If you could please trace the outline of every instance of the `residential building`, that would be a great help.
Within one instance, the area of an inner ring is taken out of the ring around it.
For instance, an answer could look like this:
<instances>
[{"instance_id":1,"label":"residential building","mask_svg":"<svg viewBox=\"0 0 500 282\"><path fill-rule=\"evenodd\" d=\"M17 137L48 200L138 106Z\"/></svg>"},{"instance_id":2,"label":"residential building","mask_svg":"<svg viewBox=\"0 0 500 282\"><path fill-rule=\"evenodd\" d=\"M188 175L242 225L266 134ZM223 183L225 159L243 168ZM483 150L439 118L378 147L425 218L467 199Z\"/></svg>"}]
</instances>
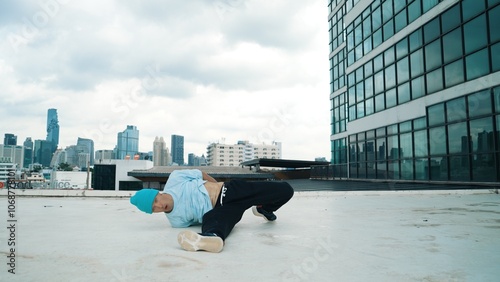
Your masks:
<instances>
[{"instance_id":1,"label":"residential building","mask_svg":"<svg viewBox=\"0 0 500 282\"><path fill-rule=\"evenodd\" d=\"M281 148L281 142L274 142L270 145L262 144L253 144L248 141L238 141L237 144L231 144L231 145L219 143L212 143L207 148L207 166L239 166L243 162L259 158L278 159L282 159Z\"/></svg>"},{"instance_id":2,"label":"residential building","mask_svg":"<svg viewBox=\"0 0 500 282\"><path fill-rule=\"evenodd\" d=\"M500 0L410 0L406 1L394 0L331 0L328 5L329 15L331 93L331 159L334 177L357 179L399 180L441 182L445 181L468 182L500 182L500 21Z\"/></svg>"}]
</instances>

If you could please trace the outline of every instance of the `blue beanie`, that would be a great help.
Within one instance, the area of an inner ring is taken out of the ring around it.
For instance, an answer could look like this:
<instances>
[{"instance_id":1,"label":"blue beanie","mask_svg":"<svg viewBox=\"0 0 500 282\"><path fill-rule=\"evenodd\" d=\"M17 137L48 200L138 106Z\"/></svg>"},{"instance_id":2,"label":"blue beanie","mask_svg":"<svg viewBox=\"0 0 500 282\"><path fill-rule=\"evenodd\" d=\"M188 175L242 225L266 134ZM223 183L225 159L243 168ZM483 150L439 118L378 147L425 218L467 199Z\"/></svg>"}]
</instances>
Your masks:
<instances>
[{"instance_id":1,"label":"blue beanie","mask_svg":"<svg viewBox=\"0 0 500 282\"><path fill-rule=\"evenodd\" d=\"M140 210L146 213L152 214L153 209L152 205L153 207L154 200L159 191L155 189L143 189L138 191L135 195L130 198L130 203L134 205Z\"/></svg>"}]
</instances>

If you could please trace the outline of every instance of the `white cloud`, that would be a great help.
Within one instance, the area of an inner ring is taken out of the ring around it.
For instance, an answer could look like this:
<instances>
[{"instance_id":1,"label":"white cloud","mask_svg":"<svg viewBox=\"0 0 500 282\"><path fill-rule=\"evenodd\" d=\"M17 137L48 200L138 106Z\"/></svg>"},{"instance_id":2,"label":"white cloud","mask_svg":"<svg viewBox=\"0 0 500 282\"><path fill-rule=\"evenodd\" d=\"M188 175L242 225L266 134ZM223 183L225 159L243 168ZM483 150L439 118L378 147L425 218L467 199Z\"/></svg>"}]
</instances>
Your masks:
<instances>
[{"instance_id":1,"label":"white cloud","mask_svg":"<svg viewBox=\"0 0 500 282\"><path fill-rule=\"evenodd\" d=\"M0 14L0 86L0 98L4 105L0 133L15 133L20 144L27 137L44 140L47 108L57 108L60 122L60 146L64 147L75 144L78 137L94 138L96 149L112 149L116 143L116 135L130 124L137 126L140 132L140 151L151 151L155 136L163 136L168 144L172 133L185 136L185 153L204 154L208 143L225 139L227 144L243 140L254 142L283 142L284 158L309 159L320 156L329 158L330 137L327 11L326 4L319 0L309 1L220 0L215 2L197 1L111 1L47 1L39 3L59 3L51 8L25 0L8 2Z\"/></svg>"}]
</instances>

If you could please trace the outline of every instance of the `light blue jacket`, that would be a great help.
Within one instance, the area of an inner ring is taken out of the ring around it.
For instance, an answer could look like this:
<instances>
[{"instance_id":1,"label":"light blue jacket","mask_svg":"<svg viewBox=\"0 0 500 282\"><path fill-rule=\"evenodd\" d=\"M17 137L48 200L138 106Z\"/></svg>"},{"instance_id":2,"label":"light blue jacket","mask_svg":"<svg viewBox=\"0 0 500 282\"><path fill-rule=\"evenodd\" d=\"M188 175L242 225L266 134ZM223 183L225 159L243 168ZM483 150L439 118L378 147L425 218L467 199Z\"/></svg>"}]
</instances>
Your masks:
<instances>
[{"instance_id":1,"label":"light blue jacket","mask_svg":"<svg viewBox=\"0 0 500 282\"><path fill-rule=\"evenodd\" d=\"M202 176L202 171L195 169L184 169L172 171L163 191L163 192L171 195L174 202L173 210L169 213L165 213L172 227L187 227L193 225L201 224L203 215L213 208L207 191L204 185L205 181Z\"/></svg>"}]
</instances>

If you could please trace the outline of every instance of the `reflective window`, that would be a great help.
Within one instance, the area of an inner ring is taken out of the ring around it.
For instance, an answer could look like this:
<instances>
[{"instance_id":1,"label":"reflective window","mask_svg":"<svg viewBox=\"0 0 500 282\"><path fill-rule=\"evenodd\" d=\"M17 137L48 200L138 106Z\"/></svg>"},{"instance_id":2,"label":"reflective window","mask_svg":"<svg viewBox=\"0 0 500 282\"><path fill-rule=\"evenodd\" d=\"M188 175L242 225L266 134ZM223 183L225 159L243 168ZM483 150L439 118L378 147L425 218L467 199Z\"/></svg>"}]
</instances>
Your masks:
<instances>
[{"instance_id":1,"label":"reflective window","mask_svg":"<svg viewBox=\"0 0 500 282\"><path fill-rule=\"evenodd\" d=\"M407 17L405 9L398 14L396 15L395 20L395 31L396 33L403 29L403 28L407 26ZM404 3L403 1L397 1L394 3L399 3L403 2Z\"/></svg>"},{"instance_id":2,"label":"reflective window","mask_svg":"<svg viewBox=\"0 0 500 282\"><path fill-rule=\"evenodd\" d=\"M445 123L445 116L444 105L445 104L441 103L440 104L434 105L427 108L427 112L428 122L429 126L431 126Z\"/></svg>"},{"instance_id":3,"label":"reflective window","mask_svg":"<svg viewBox=\"0 0 500 282\"><path fill-rule=\"evenodd\" d=\"M495 112L500 113L500 87L495 87L497 88L494 88L493 93L495 102ZM500 131L500 123L497 123L498 131Z\"/></svg>"},{"instance_id":4,"label":"reflective window","mask_svg":"<svg viewBox=\"0 0 500 282\"><path fill-rule=\"evenodd\" d=\"M411 131L412 127L412 122L410 121L405 121L407 122L403 122L399 124L399 129L400 131L398 132L402 133Z\"/></svg>"},{"instance_id":5,"label":"reflective window","mask_svg":"<svg viewBox=\"0 0 500 282\"><path fill-rule=\"evenodd\" d=\"M374 98L370 98L365 101L365 109L366 115L368 115L373 114L375 109L374 108Z\"/></svg>"},{"instance_id":6,"label":"reflective window","mask_svg":"<svg viewBox=\"0 0 500 282\"><path fill-rule=\"evenodd\" d=\"M442 57L441 52L441 41L438 39L431 43L426 46L425 47L425 53L426 71L429 71L438 67L442 65L441 61Z\"/></svg>"},{"instance_id":7,"label":"reflective window","mask_svg":"<svg viewBox=\"0 0 500 282\"><path fill-rule=\"evenodd\" d=\"M421 16L422 13L421 8L420 1L413 1L408 7L408 22L410 23L417 19L417 18Z\"/></svg>"},{"instance_id":8,"label":"reflective window","mask_svg":"<svg viewBox=\"0 0 500 282\"><path fill-rule=\"evenodd\" d=\"M400 157L400 148L398 139L398 135L394 135L392 136L388 136L387 139L387 147L388 159L392 159L392 160L401 158Z\"/></svg>"},{"instance_id":9,"label":"reflective window","mask_svg":"<svg viewBox=\"0 0 500 282\"><path fill-rule=\"evenodd\" d=\"M374 31L380 27L381 27L382 22L381 7L379 7L374 10L373 9L372 16L372 25Z\"/></svg>"},{"instance_id":10,"label":"reflective window","mask_svg":"<svg viewBox=\"0 0 500 282\"><path fill-rule=\"evenodd\" d=\"M456 27L460 25L461 21L460 14L460 5L456 5L451 8L441 15L442 31L444 33L445 33Z\"/></svg>"},{"instance_id":11,"label":"reflective window","mask_svg":"<svg viewBox=\"0 0 500 282\"><path fill-rule=\"evenodd\" d=\"M412 180L414 171L413 168L413 160L404 160L402 161L401 162L401 179Z\"/></svg>"},{"instance_id":12,"label":"reflective window","mask_svg":"<svg viewBox=\"0 0 500 282\"><path fill-rule=\"evenodd\" d=\"M408 53L408 40L405 36L405 38L396 44L396 58L399 59L407 55Z\"/></svg>"},{"instance_id":13,"label":"reflective window","mask_svg":"<svg viewBox=\"0 0 500 282\"><path fill-rule=\"evenodd\" d=\"M472 177L474 181L496 181L497 179L495 169L495 165L494 154L475 154L471 157L473 158L472 163L473 161L472 172Z\"/></svg>"},{"instance_id":14,"label":"reflective window","mask_svg":"<svg viewBox=\"0 0 500 282\"><path fill-rule=\"evenodd\" d=\"M443 89L443 83L442 70L443 69L439 68L434 71L427 73L426 77L427 85L427 93L433 93Z\"/></svg>"},{"instance_id":15,"label":"reflective window","mask_svg":"<svg viewBox=\"0 0 500 282\"><path fill-rule=\"evenodd\" d=\"M500 115L497 115L496 118L496 125L497 127L496 131L497 137L496 135L497 144L497 148L499 148L500 150Z\"/></svg>"},{"instance_id":16,"label":"reflective window","mask_svg":"<svg viewBox=\"0 0 500 282\"><path fill-rule=\"evenodd\" d=\"M393 107L397 105L397 101L396 90L395 88L392 89L387 91L386 94L386 107L388 108Z\"/></svg>"},{"instance_id":17,"label":"reflective window","mask_svg":"<svg viewBox=\"0 0 500 282\"><path fill-rule=\"evenodd\" d=\"M463 155L461 156L451 156L450 159L450 180L453 181L469 181L470 179L470 168L469 155Z\"/></svg>"},{"instance_id":18,"label":"reflective window","mask_svg":"<svg viewBox=\"0 0 500 282\"><path fill-rule=\"evenodd\" d=\"M408 80L409 78L409 66L408 57L406 57L397 62L397 80L398 84L400 84Z\"/></svg>"},{"instance_id":19,"label":"reflective window","mask_svg":"<svg viewBox=\"0 0 500 282\"><path fill-rule=\"evenodd\" d=\"M446 157L436 157L430 159L429 168L430 166L430 179L433 180L448 180L448 172L447 174L448 166L448 162Z\"/></svg>"},{"instance_id":20,"label":"reflective window","mask_svg":"<svg viewBox=\"0 0 500 282\"><path fill-rule=\"evenodd\" d=\"M357 104L357 117L358 119L361 118L365 116L364 109L364 102L361 102Z\"/></svg>"},{"instance_id":21,"label":"reflective window","mask_svg":"<svg viewBox=\"0 0 500 282\"><path fill-rule=\"evenodd\" d=\"M447 65L444 67L445 75L445 83L446 87L450 87L460 83L464 82L464 77L463 60L461 59L457 61Z\"/></svg>"},{"instance_id":22,"label":"reflective window","mask_svg":"<svg viewBox=\"0 0 500 282\"><path fill-rule=\"evenodd\" d=\"M364 100L364 86L363 82L359 82L361 83L356 84L356 99L357 101L361 101Z\"/></svg>"},{"instance_id":23,"label":"reflective window","mask_svg":"<svg viewBox=\"0 0 500 282\"><path fill-rule=\"evenodd\" d=\"M427 127L426 117L422 117L414 120L413 121L413 127L415 130L419 129L423 129Z\"/></svg>"},{"instance_id":24,"label":"reflective window","mask_svg":"<svg viewBox=\"0 0 500 282\"><path fill-rule=\"evenodd\" d=\"M446 102L446 106L447 122L453 122L463 120L467 119L467 115L465 103L465 97L462 97Z\"/></svg>"},{"instance_id":25,"label":"reflective window","mask_svg":"<svg viewBox=\"0 0 500 282\"><path fill-rule=\"evenodd\" d=\"M443 55L444 63L447 63L459 58L462 57L463 53L462 48L462 37L461 28L458 28L444 36L443 37Z\"/></svg>"},{"instance_id":26,"label":"reflective window","mask_svg":"<svg viewBox=\"0 0 500 282\"><path fill-rule=\"evenodd\" d=\"M487 35L486 20L484 15L482 15L465 24L464 27L464 32L465 50L466 54L472 53L472 52L482 48L487 45Z\"/></svg>"},{"instance_id":27,"label":"reflective window","mask_svg":"<svg viewBox=\"0 0 500 282\"><path fill-rule=\"evenodd\" d=\"M382 42L383 39L382 34L382 28L379 29L373 33L373 48L375 48L379 46Z\"/></svg>"},{"instance_id":28,"label":"reflective window","mask_svg":"<svg viewBox=\"0 0 500 282\"><path fill-rule=\"evenodd\" d=\"M375 97L375 111L378 112L379 112L385 109L385 97L384 93L380 94Z\"/></svg>"},{"instance_id":29,"label":"reflective window","mask_svg":"<svg viewBox=\"0 0 500 282\"><path fill-rule=\"evenodd\" d=\"M446 127L442 126L441 127L433 128L429 129L429 139L430 155L442 155L446 154L446 135L445 128Z\"/></svg>"},{"instance_id":30,"label":"reflective window","mask_svg":"<svg viewBox=\"0 0 500 282\"><path fill-rule=\"evenodd\" d=\"M387 40L394 35L394 23L392 19L385 24L384 23L383 30L383 38L385 42Z\"/></svg>"},{"instance_id":31,"label":"reflective window","mask_svg":"<svg viewBox=\"0 0 500 282\"><path fill-rule=\"evenodd\" d=\"M412 134L411 132L409 133L401 134L400 137L400 143L401 151L400 149L401 158L411 158L413 157L412 140Z\"/></svg>"},{"instance_id":32,"label":"reflective window","mask_svg":"<svg viewBox=\"0 0 500 282\"><path fill-rule=\"evenodd\" d=\"M469 153L469 143L470 141L468 137L467 130L467 122L462 122L460 123L455 123L448 126L448 139L447 137L448 142L449 154L455 154L460 153L465 154Z\"/></svg>"},{"instance_id":33,"label":"reflective window","mask_svg":"<svg viewBox=\"0 0 500 282\"><path fill-rule=\"evenodd\" d=\"M372 41L370 36L369 38L364 41L363 44L364 52L367 53L371 51L372 49Z\"/></svg>"},{"instance_id":34,"label":"reflective window","mask_svg":"<svg viewBox=\"0 0 500 282\"><path fill-rule=\"evenodd\" d=\"M388 173L387 178L390 179L400 179L400 172L399 165L399 161L389 161L388 164Z\"/></svg>"},{"instance_id":35,"label":"reflective window","mask_svg":"<svg viewBox=\"0 0 500 282\"><path fill-rule=\"evenodd\" d=\"M422 46L423 42L422 33L421 29L417 29L416 31L412 33L409 37L409 42L410 52L412 52L416 50Z\"/></svg>"},{"instance_id":36,"label":"reflective window","mask_svg":"<svg viewBox=\"0 0 500 282\"><path fill-rule=\"evenodd\" d=\"M424 63L422 49L419 49L410 55L410 64L411 74L412 78L413 78L422 74L423 74L424 70L424 66L423 61Z\"/></svg>"},{"instance_id":37,"label":"reflective window","mask_svg":"<svg viewBox=\"0 0 500 282\"><path fill-rule=\"evenodd\" d=\"M388 0L390 1L386 1L382 4L382 8L383 22L384 22L388 21L393 15L393 1Z\"/></svg>"},{"instance_id":38,"label":"reflective window","mask_svg":"<svg viewBox=\"0 0 500 282\"><path fill-rule=\"evenodd\" d=\"M467 80L471 80L489 73L488 48L482 50L472 54L466 57L466 76Z\"/></svg>"},{"instance_id":39,"label":"reflective window","mask_svg":"<svg viewBox=\"0 0 500 282\"><path fill-rule=\"evenodd\" d=\"M369 16L363 20L363 38L367 38L371 33L372 32L371 25L371 17Z\"/></svg>"},{"instance_id":40,"label":"reflective window","mask_svg":"<svg viewBox=\"0 0 500 282\"><path fill-rule=\"evenodd\" d=\"M373 68L372 61L370 61L364 65L364 70L366 78L367 77L373 74Z\"/></svg>"},{"instance_id":41,"label":"reflective window","mask_svg":"<svg viewBox=\"0 0 500 282\"><path fill-rule=\"evenodd\" d=\"M385 69L385 88L388 89L394 87L396 84L396 73L395 64L392 64Z\"/></svg>"},{"instance_id":42,"label":"reflective window","mask_svg":"<svg viewBox=\"0 0 500 282\"><path fill-rule=\"evenodd\" d=\"M384 66L387 66L391 64L395 61L394 50L394 49L395 48L391 47L385 51L384 54Z\"/></svg>"},{"instance_id":43,"label":"reflective window","mask_svg":"<svg viewBox=\"0 0 500 282\"><path fill-rule=\"evenodd\" d=\"M378 56L373 59L374 68L374 72L376 72L382 69L383 69L383 54L379 54Z\"/></svg>"},{"instance_id":44,"label":"reflective window","mask_svg":"<svg viewBox=\"0 0 500 282\"><path fill-rule=\"evenodd\" d=\"M380 93L384 91L384 75L382 70L374 75L374 86L375 92L376 94Z\"/></svg>"},{"instance_id":45,"label":"reflective window","mask_svg":"<svg viewBox=\"0 0 500 282\"><path fill-rule=\"evenodd\" d=\"M439 37L440 33L440 21L439 17L437 17L423 26L424 35L425 43L428 43L435 39Z\"/></svg>"},{"instance_id":46,"label":"reflective window","mask_svg":"<svg viewBox=\"0 0 500 282\"><path fill-rule=\"evenodd\" d=\"M425 89L424 78L425 77L421 76L420 77L413 79L411 83L412 99L416 99L425 95Z\"/></svg>"},{"instance_id":47,"label":"reflective window","mask_svg":"<svg viewBox=\"0 0 500 282\"><path fill-rule=\"evenodd\" d=\"M425 0L421 1L423 2L423 13L425 13L430 10L430 9L438 4L439 0Z\"/></svg>"},{"instance_id":48,"label":"reflective window","mask_svg":"<svg viewBox=\"0 0 500 282\"><path fill-rule=\"evenodd\" d=\"M495 5L500 3L500 0L488 0L488 3L489 7L493 7Z\"/></svg>"},{"instance_id":49,"label":"reflective window","mask_svg":"<svg viewBox=\"0 0 500 282\"><path fill-rule=\"evenodd\" d=\"M410 84L411 83L407 82L398 87L398 104L401 104L407 102L411 100L410 91Z\"/></svg>"},{"instance_id":50,"label":"reflective window","mask_svg":"<svg viewBox=\"0 0 500 282\"><path fill-rule=\"evenodd\" d=\"M356 119L356 106L350 106L349 109L349 121L352 121Z\"/></svg>"},{"instance_id":51,"label":"reflective window","mask_svg":"<svg viewBox=\"0 0 500 282\"><path fill-rule=\"evenodd\" d=\"M422 158L424 159L415 159L415 179L418 180L428 180L429 178L429 162L427 158Z\"/></svg>"},{"instance_id":52,"label":"reflective window","mask_svg":"<svg viewBox=\"0 0 500 282\"><path fill-rule=\"evenodd\" d=\"M483 11L485 10L485 4L484 0L463 0L462 3L463 20L466 21L471 18L477 15Z\"/></svg>"},{"instance_id":53,"label":"reflective window","mask_svg":"<svg viewBox=\"0 0 500 282\"><path fill-rule=\"evenodd\" d=\"M468 99L468 104L469 116L471 117L475 117L492 113L492 107L490 90L488 89L468 96L467 101Z\"/></svg>"},{"instance_id":54,"label":"reflective window","mask_svg":"<svg viewBox=\"0 0 500 282\"><path fill-rule=\"evenodd\" d=\"M495 42L499 40L500 40L500 27L499 29L500 23L500 6L498 6L493 9L489 11L489 17L490 37L490 42Z\"/></svg>"},{"instance_id":55,"label":"reflective window","mask_svg":"<svg viewBox=\"0 0 500 282\"><path fill-rule=\"evenodd\" d=\"M493 120L491 116L486 118L478 119L470 121L470 133L472 144L472 149L473 153L487 153L495 151L494 139Z\"/></svg>"},{"instance_id":56,"label":"reflective window","mask_svg":"<svg viewBox=\"0 0 500 282\"><path fill-rule=\"evenodd\" d=\"M379 160L385 160L386 153L386 149L385 138L380 138L376 140L376 159Z\"/></svg>"},{"instance_id":57,"label":"reflective window","mask_svg":"<svg viewBox=\"0 0 500 282\"><path fill-rule=\"evenodd\" d=\"M372 78L371 76L364 80L365 95L367 98L373 96L373 76Z\"/></svg>"},{"instance_id":58,"label":"reflective window","mask_svg":"<svg viewBox=\"0 0 500 282\"><path fill-rule=\"evenodd\" d=\"M491 46L491 51L492 71L495 72L499 70L500 70L500 43L498 43L496 44Z\"/></svg>"},{"instance_id":59,"label":"reflective window","mask_svg":"<svg viewBox=\"0 0 500 282\"><path fill-rule=\"evenodd\" d=\"M427 139L427 130L422 130L416 131L415 130L414 135L415 157L426 157L428 156L427 147L428 142Z\"/></svg>"}]
</instances>

